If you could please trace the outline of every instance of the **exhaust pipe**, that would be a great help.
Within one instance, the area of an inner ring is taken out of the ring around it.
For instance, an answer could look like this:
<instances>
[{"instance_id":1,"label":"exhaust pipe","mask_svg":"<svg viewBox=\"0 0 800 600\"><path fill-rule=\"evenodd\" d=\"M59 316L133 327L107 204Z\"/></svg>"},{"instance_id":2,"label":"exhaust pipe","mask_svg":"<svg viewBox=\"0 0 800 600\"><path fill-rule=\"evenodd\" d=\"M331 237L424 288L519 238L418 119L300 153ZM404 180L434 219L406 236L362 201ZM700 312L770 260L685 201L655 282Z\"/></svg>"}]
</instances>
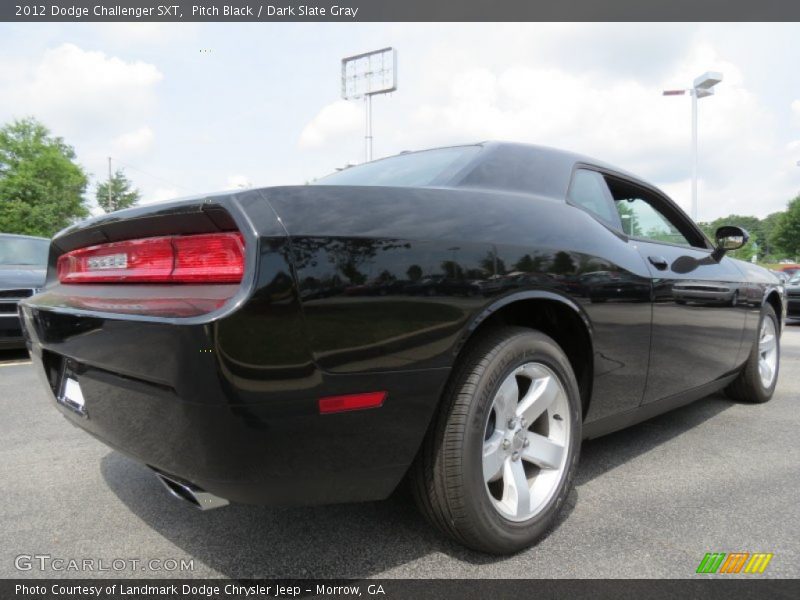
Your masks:
<instances>
[{"instance_id":1,"label":"exhaust pipe","mask_svg":"<svg viewBox=\"0 0 800 600\"><path fill-rule=\"evenodd\" d=\"M175 480L156 470L155 475L171 495L190 504L196 508L203 511L223 507L229 504L229 501L205 491L198 487L191 484Z\"/></svg>"}]
</instances>

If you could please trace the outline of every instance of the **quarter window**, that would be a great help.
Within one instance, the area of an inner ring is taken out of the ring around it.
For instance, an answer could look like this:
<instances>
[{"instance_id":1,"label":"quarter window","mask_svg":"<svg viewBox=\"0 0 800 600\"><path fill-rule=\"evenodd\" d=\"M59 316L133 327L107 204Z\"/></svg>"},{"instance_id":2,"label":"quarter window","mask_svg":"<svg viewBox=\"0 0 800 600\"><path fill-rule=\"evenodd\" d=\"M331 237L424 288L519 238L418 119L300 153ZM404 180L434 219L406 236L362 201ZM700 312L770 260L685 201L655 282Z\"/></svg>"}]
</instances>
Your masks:
<instances>
[{"instance_id":1,"label":"quarter window","mask_svg":"<svg viewBox=\"0 0 800 600\"><path fill-rule=\"evenodd\" d=\"M575 172L568 194L569 202L591 213L607 224L616 228L620 227L618 215L604 178L600 172L584 169L579 169Z\"/></svg>"}]
</instances>

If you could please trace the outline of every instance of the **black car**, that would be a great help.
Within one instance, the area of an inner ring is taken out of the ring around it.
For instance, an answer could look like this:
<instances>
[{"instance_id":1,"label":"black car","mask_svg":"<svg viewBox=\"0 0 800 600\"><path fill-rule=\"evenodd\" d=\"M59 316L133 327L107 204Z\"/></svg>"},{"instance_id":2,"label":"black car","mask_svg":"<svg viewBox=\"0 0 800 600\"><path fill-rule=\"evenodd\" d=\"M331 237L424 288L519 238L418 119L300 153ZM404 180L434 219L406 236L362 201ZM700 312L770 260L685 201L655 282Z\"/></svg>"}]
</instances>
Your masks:
<instances>
[{"instance_id":1,"label":"black car","mask_svg":"<svg viewBox=\"0 0 800 600\"><path fill-rule=\"evenodd\" d=\"M714 243L662 192L632 175L589 158L542 147L504 143L484 143L403 154L340 171L312 185L255 189L137 208L98 217L63 231L53 239L46 288L20 305L32 356L61 412L73 423L151 468L173 493L203 509L234 502L280 505L382 500L407 479L425 516L438 528L467 546L491 553L513 552L534 542L554 523L575 475L581 440L614 431L723 389L740 401L767 402L776 387L785 302L779 281L764 269L724 256L747 241L747 233L738 227L721 227ZM731 290L736 302L708 293L686 294L687 286Z\"/></svg>"},{"instance_id":2,"label":"black car","mask_svg":"<svg viewBox=\"0 0 800 600\"><path fill-rule=\"evenodd\" d=\"M796 274L785 284L786 294L788 303L787 310L787 317L794 319L800 319L800 274Z\"/></svg>"},{"instance_id":3,"label":"black car","mask_svg":"<svg viewBox=\"0 0 800 600\"><path fill-rule=\"evenodd\" d=\"M0 349L24 348L25 344L22 334L17 308L19 301L32 295L40 288L44 286L49 246L49 240L45 238L7 234L0 234Z\"/></svg>"}]
</instances>

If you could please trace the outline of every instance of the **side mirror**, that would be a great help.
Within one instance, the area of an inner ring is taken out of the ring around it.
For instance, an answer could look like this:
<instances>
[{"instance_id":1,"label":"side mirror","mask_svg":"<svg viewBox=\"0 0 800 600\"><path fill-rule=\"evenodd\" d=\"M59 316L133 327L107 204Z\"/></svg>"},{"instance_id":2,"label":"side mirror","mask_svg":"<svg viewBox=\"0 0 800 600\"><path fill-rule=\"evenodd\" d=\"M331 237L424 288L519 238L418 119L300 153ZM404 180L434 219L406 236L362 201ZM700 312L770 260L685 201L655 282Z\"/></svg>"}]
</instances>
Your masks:
<instances>
[{"instance_id":1,"label":"side mirror","mask_svg":"<svg viewBox=\"0 0 800 600\"><path fill-rule=\"evenodd\" d=\"M749 239L749 233L743 228L736 226L722 226L716 230L715 236L716 248L714 252L714 257L718 260L728 251L739 249L745 245Z\"/></svg>"}]
</instances>

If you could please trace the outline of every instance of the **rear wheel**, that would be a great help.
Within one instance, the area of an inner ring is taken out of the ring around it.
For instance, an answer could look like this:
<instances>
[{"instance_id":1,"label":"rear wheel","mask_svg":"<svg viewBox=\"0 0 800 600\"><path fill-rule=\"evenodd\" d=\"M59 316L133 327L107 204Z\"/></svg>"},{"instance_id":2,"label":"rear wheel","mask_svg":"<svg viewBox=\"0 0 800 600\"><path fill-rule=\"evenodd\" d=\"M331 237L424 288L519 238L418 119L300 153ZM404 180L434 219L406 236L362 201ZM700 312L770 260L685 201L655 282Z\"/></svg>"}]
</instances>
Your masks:
<instances>
[{"instance_id":1,"label":"rear wheel","mask_svg":"<svg viewBox=\"0 0 800 600\"><path fill-rule=\"evenodd\" d=\"M774 392L778 378L780 359L780 330L775 312L770 303L766 303L762 309L756 337L748 360L738 377L726 388L726 392L732 399L744 402L763 403L770 400Z\"/></svg>"},{"instance_id":2,"label":"rear wheel","mask_svg":"<svg viewBox=\"0 0 800 600\"><path fill-rule=\"evenodd\" d=\"M549 336L524 328L506 327L491 331L471 347L458 365L444 398L441 412L429 432L411 473L412 488L421 510L434 525L461 543L474 549L497 554L514 552L532 544L551 528L569 491L576 468L581 437L581 406L577 383L569 361L559 346Z\"/></svg>"}]
</instances>

